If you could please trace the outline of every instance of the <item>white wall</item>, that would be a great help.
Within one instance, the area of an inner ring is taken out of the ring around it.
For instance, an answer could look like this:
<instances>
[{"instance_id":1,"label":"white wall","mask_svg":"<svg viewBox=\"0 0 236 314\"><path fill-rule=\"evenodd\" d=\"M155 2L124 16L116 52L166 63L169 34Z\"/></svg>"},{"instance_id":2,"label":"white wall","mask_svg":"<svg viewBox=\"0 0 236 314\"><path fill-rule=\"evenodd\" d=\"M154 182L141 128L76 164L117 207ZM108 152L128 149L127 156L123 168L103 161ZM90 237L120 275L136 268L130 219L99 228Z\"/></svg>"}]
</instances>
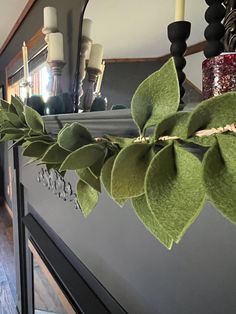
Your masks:
<instances>
[{"instance_id":1,"label":"white wall","mask_svg":"<svg viewBox=\"0 0 236 314\"><path fill-rule=\"evenodd\" d=\"M186 57L187 64L185 69L184 70L185 73L188 80L190 81L197 87L201 90L202 90L202 63L205 59L203 52L199 52L199 53L194 54Z\"/></svg>"}]
</instances>

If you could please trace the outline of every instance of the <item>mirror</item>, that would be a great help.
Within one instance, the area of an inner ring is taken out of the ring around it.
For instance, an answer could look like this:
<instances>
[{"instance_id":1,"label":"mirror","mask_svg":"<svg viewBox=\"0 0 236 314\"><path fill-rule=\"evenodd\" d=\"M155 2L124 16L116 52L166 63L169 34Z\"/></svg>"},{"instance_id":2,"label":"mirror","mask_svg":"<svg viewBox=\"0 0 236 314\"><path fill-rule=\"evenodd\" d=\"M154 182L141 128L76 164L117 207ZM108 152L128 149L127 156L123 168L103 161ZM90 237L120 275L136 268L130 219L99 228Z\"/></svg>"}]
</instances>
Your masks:
<instances>
[{"instance_id":1,"label":"mirror","mask_svg":"<svg viewBox=\"0 0 236 314\"><path fill-rule=\"evenodd\" d=\"M140 0L90 0L85 11L82 35L81 63L80 70L81 73L80 108L86 111L94 111L130 108L131 99L138 85L148 76L160 68L163 64L169 58L170 44L167 37L167 26L173 22L175 13L175 0L166 1L162 0L157 1L153 0L146 1ZM204 32L205 26L204 15L207 5L202 1L197 1L190 4L186 0L186 19L192 22L192 30L191 37L188 42L188 46L201 42L204 38ZM184 99L186 103L191 102L197 102L201 100L201 94L190 84L186 80L185 84L186 94ZM100 63L100 69L94 70L89 69L91 64L93 68L99 68ZM87 71L82 73L86 63ZM97 56L97 61L93 54L94 51ZM195 70L201 72L201 68ZM101 66L102 60L105 65Z\"/></svg>"}]
</instances>

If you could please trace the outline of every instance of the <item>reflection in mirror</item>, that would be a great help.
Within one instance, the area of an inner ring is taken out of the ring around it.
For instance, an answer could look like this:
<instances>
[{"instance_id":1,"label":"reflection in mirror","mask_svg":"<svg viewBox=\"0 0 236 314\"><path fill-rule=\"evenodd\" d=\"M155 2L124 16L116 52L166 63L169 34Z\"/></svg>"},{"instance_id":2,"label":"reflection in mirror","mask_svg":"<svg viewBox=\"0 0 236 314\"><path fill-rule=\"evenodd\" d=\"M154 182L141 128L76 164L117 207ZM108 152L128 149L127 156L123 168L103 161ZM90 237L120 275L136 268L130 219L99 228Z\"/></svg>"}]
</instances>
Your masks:
<instances>
[{"instance_id":1,"label":"reflection in mirror","mask_svg":"<svg viewBox=\"0 0 236 314\"><path fill-rule=\"evenodd\" d=\"M167 36L167 25L173 22L174 16L175 0L170 1L160 0L161 1L152 0L147 1L128 0L90 0L84 15L83 34L80 71L81 75L80 97L80 108L84 111L94 111L130 108L131 100L134 93L139 84L148 76L160 68L169 57L159 57L168 55L170 46ZM188 18L195 26L193 32L194 38L190 39L188 44L194 44L200 42L203 38L205 24L204 23L205 4L191 3L191 7L187 8ZM201 98L201 94L187 82L185 84L186 91L185 102L198 102Z\"/></svg>"}]
</instances>

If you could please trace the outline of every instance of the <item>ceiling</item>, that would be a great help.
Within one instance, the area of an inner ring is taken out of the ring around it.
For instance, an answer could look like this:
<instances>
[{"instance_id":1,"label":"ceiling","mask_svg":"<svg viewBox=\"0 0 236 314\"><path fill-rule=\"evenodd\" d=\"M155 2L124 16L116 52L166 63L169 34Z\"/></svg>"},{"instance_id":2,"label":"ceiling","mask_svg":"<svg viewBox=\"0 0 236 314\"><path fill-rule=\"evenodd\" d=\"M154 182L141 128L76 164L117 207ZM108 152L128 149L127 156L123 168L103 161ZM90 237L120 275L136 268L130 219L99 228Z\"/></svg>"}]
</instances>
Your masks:
<instances>
[{"instance_id":1,"label":"ceiling","mask_svg":"<svg viewBox=\"0 0 236 314\"><path fill-rule=\"evenodd\" d=\"M167 37L167 25L174 21L175 11L175 0L107 0L90 0L84 16L93 20L92 36L94 43L101 43L104 47L104 58L130 58L157 57L169 53L170 44ZM188 45L192 45L204 40L204 31L206 24L204 18L204 14L207 7L205 1L193 0L186 0L186 20L192 21L192 29L191 36L188 41Z\"/></svg>"},{"instance_id":2,"label":"ceiling","mask_svg":"<svg viewBox=\"0 0 236 314\"><path fill-rule=\"evenodd\" d=\"M0 46L1 48L3 44L9 34L13 28L17 20L20 16L28 0L2 0L1 3L1 12L2 12L0 20Z\"/></svg>"}]
</instances>

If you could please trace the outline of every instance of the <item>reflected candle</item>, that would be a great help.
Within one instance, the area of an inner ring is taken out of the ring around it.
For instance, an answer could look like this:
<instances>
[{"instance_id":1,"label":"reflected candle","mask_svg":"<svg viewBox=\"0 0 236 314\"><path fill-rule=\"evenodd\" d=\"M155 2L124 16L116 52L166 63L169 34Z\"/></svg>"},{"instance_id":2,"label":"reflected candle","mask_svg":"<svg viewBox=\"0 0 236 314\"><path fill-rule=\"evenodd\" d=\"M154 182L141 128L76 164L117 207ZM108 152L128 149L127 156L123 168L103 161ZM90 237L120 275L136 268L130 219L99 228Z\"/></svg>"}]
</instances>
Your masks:
<instances>
[{"instance_id":1,"label":"reflected candle","mask_svg":"<svg viewBox=\"0 0 236 314\"><path fill-rule=\"evenodd\" d=\"M50 33L48 39L49 37L48 50L48 60L49 62L54 61L60 61L64 62L64 52L63 37L62 33L58 33Z\"/></svg>"},{"instance_id":2,"label":"reflected candle","mask_svg":"<svg viewBox=\"0 0 236 314\"><path fill-rule=\"evenodd\" d=\"M47 29L53 30L57 30L58 27L57 22L57 12L56 8L52 7L45 7L44 10L44 28Z\"/></svg>"},{"instance_id":3,"label":"reflected candle","mask_svg":"<svg viewBox=\"0 0 236 314\"><path fill-rule=\"evenodd\" d=\"M103 57L103 52L104 50L102 45L98 44L93 44L91 50L88 66L88 68L92 68L96 69L101 70L101 66Z\"/></svg>"},{"instance_id":4,"label":"reflected candle","mask_svg":"<svg viewBox=\"0 0 236 314\"><path fill-rule=\"evenodd\" d=\"M24 41L22 48L23 61L24 77L24 81L27 82L28 82L29 74L28 59L28 49Z\"/></svg>"},{"instance_id":5,"label":"reflected candle","mask_svg":"<svg viewBox=\"0 0 236 314\"><path fill-rule=\"evenodd\" d=\"M82 32L82 36L91 39L92 24L92 20L88 19L84 19L83 21Z\"/></svg>"}]
</instances>

